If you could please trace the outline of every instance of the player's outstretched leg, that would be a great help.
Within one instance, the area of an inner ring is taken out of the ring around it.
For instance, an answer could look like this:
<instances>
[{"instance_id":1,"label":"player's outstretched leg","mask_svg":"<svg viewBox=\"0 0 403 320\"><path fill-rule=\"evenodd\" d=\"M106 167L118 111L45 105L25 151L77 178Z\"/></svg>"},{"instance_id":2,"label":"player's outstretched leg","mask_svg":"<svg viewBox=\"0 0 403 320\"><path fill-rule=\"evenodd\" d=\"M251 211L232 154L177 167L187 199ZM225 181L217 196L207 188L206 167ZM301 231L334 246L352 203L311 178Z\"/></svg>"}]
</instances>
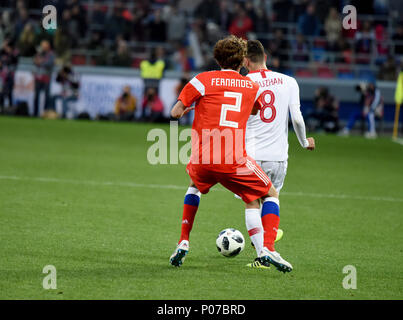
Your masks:
<instances>
[{"instance_id":1,"label":"player's outstretched leg","mask_svg":"<svg viewBox=\"0 0 403 320\"><path fill-rule=\"evenodd\" d=\"M279 253L275 250L274 246L275 240L277 236L277 232L279 225L280 218L279 213L279 199L275 195L277 194L270 189L269 195L274 195L264 199L262 209L262 222L264 230L264 247L260 255L260 260L267 262L274 265L279 271L288 272L292 271L292 265L281 257Z\"/></svg>"},{"instance_id":2,"label":"player's outstretched leg","mask_svg":"<svg viewBox=\"0 0 403 320\"><path fill-rule=\"evenodd\" d=\"M257 258L253 262L246 265L247 267L263 269L269 269L271 264L266 261L262 261L259 256L263 249L263 227L261 217L260 200L256 200L246 204L245 215L245 219L246 225L252 244L255 248L257 254Z\"/></svg>"},{"instance_id":3,"label":"player's outstretched leg","mask_svg":"<svg viewBox=\"0 0 403 320\"><path fill-rule=\"evenodd\" d=\"M170 258L170 264L177 267L181 266L189 250L189 238L190 234L197 211L199 205L201 193L199 191L192 183L188 189L185 196L184 203L182 219L181 234L178 244L174 252Z\"/></svg>"}]
</instances>

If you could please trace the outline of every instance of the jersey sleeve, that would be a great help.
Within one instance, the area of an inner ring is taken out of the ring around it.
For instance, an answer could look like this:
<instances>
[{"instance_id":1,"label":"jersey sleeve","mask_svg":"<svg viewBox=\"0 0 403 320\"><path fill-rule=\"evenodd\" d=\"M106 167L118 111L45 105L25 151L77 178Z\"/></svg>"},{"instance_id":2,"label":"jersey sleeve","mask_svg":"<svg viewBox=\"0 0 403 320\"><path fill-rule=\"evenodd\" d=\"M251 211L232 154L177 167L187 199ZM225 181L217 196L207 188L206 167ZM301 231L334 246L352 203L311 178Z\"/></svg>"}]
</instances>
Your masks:
<instances>
[{"instance_id":1,"label":"jersey sleeve","mask_svg":"<svg viewBox=\"0 0 403 320\"><path fill-rule=\"evenodd\" d=\"M205 95L205 87L203 83L196 77L195 77L189 81L182 90L178 98L178 100L182 101L183 104L187 107L191 106L193 103L201 97Z\"/></svg>"},{"instance_id":2,"label":"jersey sleeve","mask_svg":"<svg viewBox=\"0 0 403 320\"><path fill-rule=\"evenodd\" d=\"M306 138L306 130L304 120L302 114L300 110L300 105L299 88L298 84L294 78L290 78L290 93L289 108L292 122L294 130L301 145L304 148L308 147L309 144Z\"/></svg>"},{"instance_id":3,"label":"jersey sleeve","mask_svg":"<svg viewBox=\"0 0 403 320\"><path fill-rule=\"evenodd\" d=\"M295 107L296 105L299 109L300 105L300 94L299 87L297 81L293 78L289 77L290 80L289 84L290 88L290 97L289 104L290 108L291 106Z\"/></svg>"},{"instance_id":4,"label":"jersey sleeve","mask_svg":"<svg viewBox=\"0 0 403 320\"><path fill-rule=\"evenodd\" d=\"M258 89L255 98L255 107L258 107L259 111L263 106L264 102L263 99L262 101L263 97L262 93L264 92L264 88L259 86L258 85Z\"/></svg>"}]
</instances>

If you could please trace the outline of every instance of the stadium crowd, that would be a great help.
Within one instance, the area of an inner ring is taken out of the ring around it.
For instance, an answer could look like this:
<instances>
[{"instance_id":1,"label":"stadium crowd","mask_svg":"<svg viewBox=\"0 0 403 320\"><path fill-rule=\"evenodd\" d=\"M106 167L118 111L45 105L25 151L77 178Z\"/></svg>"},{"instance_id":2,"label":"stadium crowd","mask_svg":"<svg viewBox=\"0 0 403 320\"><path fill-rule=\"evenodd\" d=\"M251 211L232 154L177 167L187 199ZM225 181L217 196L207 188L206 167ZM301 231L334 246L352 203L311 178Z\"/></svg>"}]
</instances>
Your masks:
<instances>
[{"instance_id":1,"label":"stadium crowd","mask_svg":"<svg viewBox=\"0 0 403 320\"><path fill-rule=\"evenodd\" d=\"M209 70L217 67L211 55L211 48L218 38L230 33L246 38L257 38L263 43L270 54L270 67L291 74L300 76L377 78L383 80L395 80L400 59L403 54L403 24L398 12L403 12L403 2L398 0L248 0L244 1L226 0L152 0L134 1L60 0L49 1L37 0L3 0L0 28L0 42L3 48L8 44L22 56L35 57L37 47L42 40L48 40L54 51L56 64L62 65L66 63L134 67L139 67L141 62L149 56L151 49L155 50L159 58L164 60L166 69L181 71ZM41 26L42 7L47 4L55 4L58 14L58 26L56 30L44 30ZM342 29L343 7L348 4L354 5L359 13L358 29Z\"/></svg>"},{"instance_id":2,"label":"stadium crowd","mask_svg":"<svg viewBox=\"0 0 403 320\"><path fill-rule=\"evenodd\" d=\"M39 114L40 95L44 94L44 110L54 110L59 99L62 106L62 116L66 117L69 102L77 101L79 82L74 72L74 65L89 65L139 68L145 84L144 99L138 103L128 87L123 88L120 96L116 97L114 113L109 114L106 118L117 120L133 120L133 111L141 109L141 119L148 121L163 121L161 100L156 89L166 70L177 71L184 76L176 92L188 80L190 72L218 69L211 50L217 40L229 34L249 39L257 39L262 42L268 54L268 66L273 70L300 77L339 78L356 78L373 84L377 80L395 81L403 61L403 19L399 14L403 9L403 1L399 0L144 0L140 1L84 0L2 0L0 10L0 114L7 99L9 107L13 95L14 75L20 57L33 64L34 88L34 116ZM313 109L306 117L312 130L339 131L338 102L326 87L317 89ZM57 8L57 29L44 29L42 25L42 8L49 3ZM354 5L358 14L357 29L346 29L342 28L343 8L347 5ZM54 71L58 71L56 80L62 87L60 94L50 96L51 75ZM378 106L370 107L375 98L375 87L361 105L375 110ZM344 133L352 128L355 121L367 112L352 115Z\"/></svg>"}]
</instances>

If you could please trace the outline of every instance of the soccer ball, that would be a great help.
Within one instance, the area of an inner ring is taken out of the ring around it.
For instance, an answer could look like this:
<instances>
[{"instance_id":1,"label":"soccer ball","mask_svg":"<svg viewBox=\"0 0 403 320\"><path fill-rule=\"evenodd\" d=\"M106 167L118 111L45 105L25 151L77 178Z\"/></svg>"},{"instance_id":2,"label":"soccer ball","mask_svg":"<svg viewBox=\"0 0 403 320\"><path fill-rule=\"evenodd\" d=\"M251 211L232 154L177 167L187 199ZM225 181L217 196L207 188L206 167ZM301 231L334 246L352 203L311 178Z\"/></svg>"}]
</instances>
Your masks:
<instances>
[{"instance_id":1,"label":"soccer ball","mask_svg":"<svg viewBox=\"0 0 403 320\"><path fill-rule=\"evenodd\" d=\"M218 236L216 240L216 245L218 250L223 256L228 257L236 257L239 253L243 251L245 245L245 241L242 233L238 230L232 228L228 228L221 231Z\"/></svg>"}]
</instances>

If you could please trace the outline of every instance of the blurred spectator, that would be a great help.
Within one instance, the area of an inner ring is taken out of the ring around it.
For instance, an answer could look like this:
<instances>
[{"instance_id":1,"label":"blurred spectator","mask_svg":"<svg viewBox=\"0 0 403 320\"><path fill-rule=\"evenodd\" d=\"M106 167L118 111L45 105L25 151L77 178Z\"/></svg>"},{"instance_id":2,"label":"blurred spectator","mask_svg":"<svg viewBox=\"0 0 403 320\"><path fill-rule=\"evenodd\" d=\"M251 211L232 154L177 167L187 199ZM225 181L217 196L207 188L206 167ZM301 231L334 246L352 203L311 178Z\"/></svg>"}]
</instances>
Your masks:
<instances>
[{"instance_id":1,"label":"blurred spectator","mask_svg":"<svg viewBox=\"0 0 403 320\"><path fill-rule=\"evenodd\" d=\"M354 126L356 121L360 119L364 120L365 119L367 123L367 130L365 134L365 138L375 138L377 137L375 125L375 118L383 118L383 99L380 90L376 87L375 83L371 83L367 84L362 83L356 87L356 90L360 92L361 96L360 101L362 108L361 110L353 113L350 117L350 119L347 125L340 134L344 136L348 136Z\"/></svg>"},{"instance_id":2,"label":"blurred spectator","mask_svg":"<svg viewBox=\"0 0 403 320\"><path fill-rule=\"evenodd\" d=\"M103 40L102 33L99 31L95 31L91 33L89 41L87 45L87 48L90 50L98 50L102 49L103 45Z\"/></svg>"},{"instance_id":3,"label":"blurred spectator","mask_svg":"<svg viewBox=\"0 0 403 320\"><path fill-rule=\"evenodd\" d=\"M6 75L7 71L6 67L4 66L1 60L0 61L0 113L1 115L4 111L4 94L3 90L6 79Z\"/></svg>"},{"instance_id":4,"label":"blurred spectator","mask_svg":"<svg viewBox=\"0 0 403 320\"><path fill-rule=\"evenodd\" d=\"M202 0L196 8L194 12L195 19L196 18L201 19L206 21L210 21L218 23L220 19L220 13L218 9L217 11L217 1L215 0Z\"/></svg>"},{"instance_id":5,"label":"blurred spectator","mask_svg":"<svg viewBox=\"0 0 403 320\"><path fill-rule=\"evenodd\" d=\"M157 92L156 88L152 87L149 87L146 92L146 94L143 100L142 106L143 112L141 112L145 115L145 119L146 119L152 122L160 122L164 120L163 113L164 109L163 104L158 95Z\"/></svg>"},{"instance_id":6,"label":"blurred spectator","mask_svg":"<svg viewBox=\"0 0 403 320\"><path fill-rule=\"evenodd\" d=\"M310 3L307 7L306 12L298 18L298 32L301 33L306 36L318 36L320 32L320 22L318 18L316 17L315 12L315 7L314 3Z\"/></svg>"},{"instance_id":7,"label":"blurred spectator","mask_svg":"<svg viewBox=\"0 0 403 320\"><path fill-rule=\"evenodd\" d=\"M35 67L33 73L35 81L34 100L34 116L39 116L39 103L40 95L43 91L45 95L45 99L44 108L45 110L49 108L49 97L50 81L55 59L50 43L46 40L42 40L39 48L37 53L33 59Z\"/></svg>"},{"instance_id":8,"label":"blurred spectator","mask_svg":"<svg viewBox=\"0 0 403 320\"><path fill-rule=\"evenodd\" d=\"M385 27L381 24L377 24L374 32L376 44L376 63L381 63L385 61L386 61L388 53L389 53L389 46L387 42L387 36Z\"/></svg>"},{"instance_id":9,"label":"blurred spectator","mask_svg":"<svg viewBox=\"0 0 403 320\"><path fill-rule=\"evenodd\" d=\"M379 70L378 77L379 80L390 81L396 81L397 77L397 65L395 60L393 56L388 56L387 60L383 63Z\"/></svg>"},{"instance_id":10,"label":"blurred spectator","mask_svg":"<svg viewBox=\"0 0 403 320\"><path fill-rule=\"evenodd\" d=\"M189 57L188 53L188 49L186 46L182 45L177 45L176 48L175 52L172 57L173 67L173 69L179 72L187 72L194 68L192 66L191 60Z\"/></svg>"},{"instance_id":11,"label":"blurred spectator","mask_svg":"<svg viewBox=\"0 0 403 320\"><path fill-rule=\"evenodd\" d=\"M94 5L92 15L92 22L95 24L97 24L97 28L99 28L103 29L104 25L106 21L106 7L105 7L100 3L94 2Z\"/></svg>"},{"instance_id":12,"label":"blurred spectator","mask_svg":"<svg viewBox=\"0 0 403 320\"><path fill-rule=\"evenodd\" d=\"M204 48L205 35L205 31L203 28L202 22L199 20L195 20L191 25L191 29L188 36L189 46L190 50L192 51L194 62L196 69L202 69L207 64L207 60L205 55L212 50L202 50L202 45Z\"/></svg>"},{"instance_id":13,"label":"blurred spectator","mask_svg":"<svg viewBox=\"0 0 403 320\"><path fill-rule=\"evenodd\" d=\"M254 22L254 26L253 31L257 34L257 38L263 45L265 48L270 43L267 38L262 38L261 35L265 36L268 32L269 32L270 28L269 20L266 14L266 13L262 7L258 7L255 11L255 17L253 21Z\"/></svg>"},{"instance_id":14,"label":"blurred spectator","mask_svg":"<svg viewBox=\"0 0 403 320\"><path fill-rule=\"evenodd\" d=\"M140 3L135 2L135 7L133 11L133 15L132 26L133 24L132 40L137 41L144 41L145 38L147 33L145 29L147 27L143 22L146 16L146 12L144 8L141 3Z\"/></svg>"},{"instance_id":15,"label":"blurred spectator","mask_svg":"<svg viewBox=\"0 0 403 320\"><path fill-rule=\"evenodd\" d=\"M240 37L246 39L249 32L253 31L253 22L251 18L247 16L246 11L243 7L243 6L238 3L237 6L236 10L235 15L230 25L229 30L230 33L238 37Z\"/></svg>"},{"instance_id":16,"label":"blurred spectator","mask_svg":"<svg viewBox=\"0 0 403 320\"><path fill-rule=\"evenodd\" d=\"M71 12L71 19L75 24L78 28L77 33L72 33L75 35L79 35L80 37L84 37L87 29L85 13L84 9L80 8L80 6L77 0L77 3L73 4L70 10Z\"/></svg>"},{"instance_id":17,"label":"blurred spectator","mask_svg":"<svg viewBox=\"0 0 403 320\"><path fill-rule=\"evenodd\" d=\"M34 27L32 23L29 23L25 24L24 28L20 36L18 41L17 46L19 49L22 56L31 57L35 55L36 51L36 46L37 36L35 32Z\"/></svg>"},{"instance_id":18,"label":"blurred spectator","mask_svg":"<svg viewBox=\"0 0 403 320\"><path fill-rule=\"evenodd\" d=\"M273 56L268 60L268 66L271 70L282 73L285 73L286 71L283 61L285 61L280 58L281 57Z\"/></svg>"},{"instance_id":19,"label":"blurred spectator","mask_svg":"<svg viewBox=\"0 0 403 320\"><path fill-rule=\"evenodd\" d=\"M131 56L128 47L127 42L121 38L119 38L117 42L117 47L116 52L113 57L112 60L112 64L116 66L128 67L131 66L132 62Z\"/></svg>"},{"instance_id":20,"label":"blurred spectator","mask_svg":"<svg viewBox=\"0 0 403 320\"><path fill-rule=\"evenodd\" d=\"M294 61L308 61L309 59L309 48L308 44L305 40L304 36L301 34L297 34L296 38L292 43L291 47L292 55Z\"/></svg>"},{"instance_id":21,"label":"blurred spectator","mask_svg":"<svg viewBox=\"0 0 403 320\"><path fill-rule=\"evenodd\" d=\"M80 26L78 21L72 18L71 10L65 9L62 13L62 18L60 23L60 27L56 30L62 29L64 35L70 38L70 47L72 48L77 47L79 38L77 35L79 35L80 31Z\"/></svg>"},{"instance_id":22,"label":"blurred spectator","mask_svg":"<svg viewBox=\"0 0 403 320\"><path fill-rule=\"evenodd\" d=\"M281 61L288 61L289 47L288 41L284 38L284 34L282 29L276 29L275 33L274 34L274 39L272 39L269 43L269 51L271 55L279 57Z\"/></svg>"},{"instance_id":23,"label":"blurred spectator","mask_svg":"<svg viewBox=\"0 0 403 320\"><path fill-rule=\"evenodd\" d=\"M58 73L56 77L56 81L60 84L62 89L60 94L53 96L53 110L56 110L56 103L59 98L62 102L62 118L66 118L66 115L69 110L69 103L78 101L79 82L77 74L74 73L72 67L67 64L62 67Z\"/></svg>"},{"instance_id":24,"label":"blurred spectator","mask_svg":"<svg viewBox=\"0 0 403 320\"><path fill-rule=\"evenodd\" d=\"M340 37L341 37L342 27L342 21L338 12L336 8L332 7L329 11L329 14L325 21L324 28L326 33L326 37L328 42L328 46L330 50L334 50Z\"/></svg>"},{"instance_id":25,"label":"blurred spectator","mask_svg":"<svg viewBox=\"0 0 403 320\"><path fill-rule=\"evenodd\" d=\"M0 39L1 43L5 38L9 39L13 41L17 38L16 35L15 24L11 16L11 10L4 10L1 15L0 28Z\"/></svg>"},{"instance_id":26,"label":"blurred spectator","mask_svg":"<svg viewBox=\"0 0 403 320\"><path fill-rule=\"evenodd\" d=\"M243 3L243 6L245 10L247 16L251 19L254 24L256 20L256 13L253 1L249 0L245 0Z\"/></svg>"},{"instance_id":27,"label":"blurred spectator","mask_svg":"<svg viewBox=\"0 0 403 320\"><path fill-rule=\"evenodd\" d=\"M328 88L324 87L321 87L316 90L315 95L314 101L315 107L314 111L307 115L307 122L309 123L313 122L312 130L318 131L335 132L339 131L339 121L338 112L339 106L338 102L335 97L330 94Z\"/></svg>"},{"instance_id":28,"label":"blurred spectator","mask_svg":"<svg viewBox=\"0 0 403 320\"><path fill-rule=\"evenodd\" d=\"M13 100L14 80L16 68L18 63L19 53L17 49L13 45L9 39L3 40L3 44L0 50L1 71L2 82L1 89L1 94L0 105L4 106L5 97L7 98L9 107L13 106Z\"/></svg>"},{"instance_id":29,"label":"blurred spectator","mask_svg":"<svg viewBox=\"0 0 403 320\"><path fill-rule=\"evenodd\" d=\"M101 32L99 31L95 31L91 33L91 37L87 46L89 50L95 51L95 56L94 61L96 65L106 65L108 64L111 53L108 46L103 44L103 37Z\"/></svg>"},{"instance_id":30,"label":"blurred spectator","mask_svg":"<svg viewBox=\"0 0 403 320\"><path fill-rule=\"evenodd\" d=\"M59 27L56 31L55 34L53 44L54 42L54 48L56 56L56 63L60 65L62 65L70 61L71 57L72 37L65 31L63 27Z\"/></svg>"},{"instance_id":31,"label":"blurred spectator","mask_svg":"<svg viewBox=\"0 0 403 320\"><path fill-rule=\"evenodd\" d=\"M105 27L106 33L106 37L110 40L114 40L119 33L121 33L124 27L124 23L125 23L124 19L122 15L122 10L121 6L119 2L117 2L114 7L112 13L108 18Z\"/></svg>"},{"instance_id":32,"label":"blurred spectator","mask_svg":"<svg viewBox=\"0 0 403 320\"><path fill-rule=\"evenodd\" d=\"M178 43L182 43L185 38L186 32L186 18L184 14L181 10L179 10L177 6L173 6L171 12L171 13L167 21L167 40L171 42Z\"/></svg>"},{"instance_id":33,"label":"blurred spectator","mask_svg":"<svg viewBox=\"0 0 403 320\"><path fill-rule=\"evenodd\" d=\"M356 7L357 8L359 8L359 13L362 14L366 14L370 15L374 13L374 0L350 0L350 4Z\"/></svg>"},{"instance_id":34,"label":"blurred spectator","mask_svg":"<svg viewBox=\"0 0 403 320\"><path fill-rule=\"evenodd\" d=\"M338 50L339 55L334 62L346 64L350 64L354 61L352 61L353 57L353 51L350 44L342 37L343 38L339 38L336 48L337 52Z\"/></svg>"},{"instance_id":35,"label":"blurred spectator","mask_svg":"<svg viewBox=\"0 0 403 320\"><path fill-rule=\"evenodd\" d=\"M291 17L291 13L290 8L292 8L293 4L294 1L290 0L273 0L272 9L274 13L274 20L280 22L289 22Z\"/></svg>"},{"instance_id":36,"label":"blurred spectator","mask_svg":"<svg viewBox=\"0 0 403 320\"><path fill-rule=\"evenodd\" d=\"M162 78L165 67L165 63L162 59L158 59L156 49L152 49L149 59L141 61L140 66L141 76L144 81L146 91L148 87L158 88L159 84L159 80Z\"/></svg>"},{"instance_id":37,"label":"blurred spectator","mask_svg":"<svg viewBox=\"0 0 403 320\"><path fill-rule=\"evenodd\" d=\"M134 27L133 20L134 22L134 16L132 12L132 11L127 8L124 8L122 12L123 22L123 28L121 31L125 40L127 40L131 39Z\"/></svg>"},{"instance_id":38,"label":"blurred spectator","mask_svg":"<svg viewBox=\"0 0 403 320\"><path fill-rule=\"evenodd\" d=\"M134 120L135 116L135 112L137 105L137 100L131 92L130 86L125 86L122 93L117 99L115 103L115 118L119 121L130 121Z\"/></svg>"},{"instance_id":39,"label":"blurred spectator","mask_svg":"<svg viewBox=\"0 0 403 320\"><path fill-rule=\"evenodd\" d=\"M219 26L221 30L228 30L231 22L232 20L232 14L229 8L228 0L221 0L220 3L219 17L216 17L215 23Z\"/></svg>"},{"instance_id":40,"label":"blurred spectator","mask_svg":"<svg viewBox=\"0 0 403 320\"><path fill-rule=\"evenodd\" d=\"M321 24L324 24L326 19L329 15L329 10L330 12L331 8L335 8L336 11L339 12L338 8L342 8L344 6L342 5L341 5L339 0L314 0L315 6L315 12ZM342 10L343 9L340 9L340 14Z\"/></svg>"},{"instance_id":41,"label":"blurred spectator","mask_svg":"<svg viewBox=\"0 0 403 320\"><path fill-rule=\"evenodd\" d=\"M390 17L391 17L397 20L401 19L401 12L403 12L403 1L399 0L389 0L388 3Z\"/></svg>"},{"instance_id":42,"label":"blurred spectator","mask_svg":"<svg viewBox=\"0 0 403 320\"><path fill-rule=\"evenodd\" d=\"M403 55L403 23L402 23L397 26L395 34L392 37L393 40L397 42L399 42L394 45L394 50L395 54L399 55Z\"/></svg>"},{"instance_id":43,"label":"blurred spectator","mask_svg":"<svg viewBox=\"0 0 403 320\"><path fill-rule=\"evenodd\" d=\"M25 7L21 7L18 11L16 25L15 24L16 37L18 38L23 30L26 23L28 23L29 19L29 15L28 11Z\"/></svg>"},{"instance_id":44,"label":"blurred spectator","mask_svg":"<svg viewBox=\"0 0 403 320\"><path fill-rule=\"evenodd\" d=\"M149 41L158 42L165 42L166 40L167 29L166 28L166 24L162 19L161 14L161 10L157 9L151 17L149 17L148 29L149 31Z\"/></svg>"},{"instance_id":45,"label":"blurred spectator","mask_svg":"<svg viewBox=\"0 0 403 320\"><path fill-rule=\"evenodd\" d=\"M370 61L370 55L372 51L372 46L374 38L375 38L374 33L371 28L371 23L368 21L364 21L361 30L358 31L355 36L355 51L358 55L356 62L362 64L368 64Z\"/></svg>"},{"instance_id":46,"label":"blurred spectator","mask_svg":"<svg viewBox=\"0 0 403 320\"><path fill-rule=\"evenodd\" d=\"M361 77L371 73L378 74L389 54L393 54L396 61L403 53L403 28L399 14L403 7L402 0L353 0L349 1L331 0L198 0L183 6L184 2L176 0L118 1L101 2L97 1L64 0L54 0L58 13L58 29L55 31L42 29L38 15L43 1L9 0L3 6L0 21L0 43L5 39L11 39L17 46L23 56L35 56L35 48L44 38L52 44L55 51L57 65L71 60L78 64L137 66L148 48L156 46L156 42L164 46L165 69L188 70L217 69L210 52L215 42L229 32L245 38L249 36L260 40L268 49L273 60L270 62L273 67L282 69L287 65L287 72L294 73L309 68L312 62L332 63L337 62L352 64L354 57L361 66L336 66L335 70L349 71L352 77ZM346 3L355 5L359 14L373 13L378 14L387 14L390 16L362 16L358 22L359 31L341 29L341 10ZM279 22L289 23L283 31L277 30L273 33L269 28ZM327 45L323 47L323 38L317 39L319 35L326 36ZM390 42L390 39L402 42L401 44ZM302 34L307 41L303 40L298 34ZM295 54L297 60L290 59ZM373 26L367 21L373 21Z\"/></svg>"},{"instance_id":47,"label":"blurred spectator","mask_svg":"<svg viewBox=\"0 0 403 320\"><path fill-rule=\"evenodd\" d=\"M388 10L389 10L388 6L389 4L389 0L374 0L373 9L374 7L374 13L378 15L384 15L388 14Z\"/></svg>"}]
</instances>

